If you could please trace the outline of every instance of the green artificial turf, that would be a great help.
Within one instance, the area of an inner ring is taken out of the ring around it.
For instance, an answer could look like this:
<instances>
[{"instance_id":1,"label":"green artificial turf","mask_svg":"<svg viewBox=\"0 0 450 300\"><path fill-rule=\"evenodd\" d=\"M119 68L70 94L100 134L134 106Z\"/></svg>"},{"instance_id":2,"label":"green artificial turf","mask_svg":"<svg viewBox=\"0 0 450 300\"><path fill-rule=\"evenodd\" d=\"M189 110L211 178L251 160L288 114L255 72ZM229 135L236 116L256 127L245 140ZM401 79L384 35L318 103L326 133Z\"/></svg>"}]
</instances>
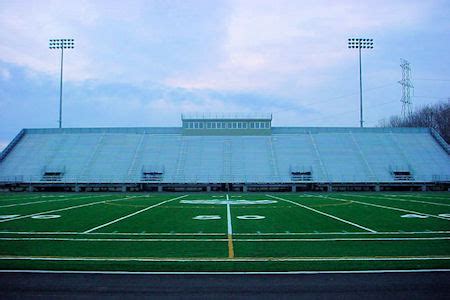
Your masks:
<instances>
[{"instance_id":1,"label":"green artificial turf","mask_svg":"<svg viewBox=\"0 0 450 300\"><path fill-rule=\"evenodd\" d=\"M450 193L405 193L342 193L228 194L220 193L176 194L154 193L92 193L88 194L34 193L0 193L0 269L106 270L147 271L271 271L387 269L450 268ZM234 257L230 257L228 233L231 228ZM230 207L230 215L227 214L227 202ZM406 218L410 214L422 216Z\"/></svg>"}]
</instances>

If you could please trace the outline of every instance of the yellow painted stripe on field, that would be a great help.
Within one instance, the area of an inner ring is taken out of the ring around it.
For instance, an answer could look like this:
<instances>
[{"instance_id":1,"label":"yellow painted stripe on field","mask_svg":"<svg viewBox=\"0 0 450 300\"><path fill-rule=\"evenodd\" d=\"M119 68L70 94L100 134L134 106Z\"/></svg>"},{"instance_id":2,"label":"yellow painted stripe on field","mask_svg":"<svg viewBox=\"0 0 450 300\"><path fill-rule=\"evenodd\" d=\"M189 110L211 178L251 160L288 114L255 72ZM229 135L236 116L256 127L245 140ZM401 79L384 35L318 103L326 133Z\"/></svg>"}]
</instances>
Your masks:
<instances>
[{"instance_id":1,"label":"yellow painted stripe on field","mask_svg":"<svg viewBox=\"0 0 450 300\"><path fill-rule=\"evenodd\" d=\"M234 254L233 239L231 234L229 234L228 237L228 258L234 258Z\"/></svg>"}]
</instances>

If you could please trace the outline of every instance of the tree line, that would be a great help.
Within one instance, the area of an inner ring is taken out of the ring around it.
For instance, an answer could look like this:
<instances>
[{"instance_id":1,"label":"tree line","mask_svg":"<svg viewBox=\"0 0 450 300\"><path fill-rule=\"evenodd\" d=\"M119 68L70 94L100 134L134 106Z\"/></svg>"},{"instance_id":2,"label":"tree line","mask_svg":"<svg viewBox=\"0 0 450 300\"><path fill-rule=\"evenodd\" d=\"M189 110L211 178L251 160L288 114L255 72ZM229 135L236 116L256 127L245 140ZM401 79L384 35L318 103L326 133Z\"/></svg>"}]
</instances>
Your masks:
<instances>
[{"instance_id":1,"label":"tree line","mask_svg":"<svg viewBox=\"0 0 450 300\"><path fill-rule=\"evenodd\" d=\"M450 143L450 99L446 102L441 102L424 106L416 110L408 116L404 118L397 115L391 117L387 120L382 120L378 123L380 127L425 127L434 128L442 137L447 143Z\"/></svg>"}]
</instances>

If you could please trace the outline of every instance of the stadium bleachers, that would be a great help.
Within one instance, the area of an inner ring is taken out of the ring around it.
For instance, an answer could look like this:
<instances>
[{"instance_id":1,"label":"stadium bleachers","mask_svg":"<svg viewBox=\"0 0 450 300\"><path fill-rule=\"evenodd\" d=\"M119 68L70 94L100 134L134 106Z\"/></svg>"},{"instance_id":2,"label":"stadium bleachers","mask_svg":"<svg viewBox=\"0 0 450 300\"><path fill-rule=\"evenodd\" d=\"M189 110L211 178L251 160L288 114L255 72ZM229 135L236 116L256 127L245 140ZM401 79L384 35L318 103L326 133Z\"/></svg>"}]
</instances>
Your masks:
<instances>
[{"instance_id":1,"label":"stadium bleachers","mask_svg":"<svg viewBox=\"0 0 450 300\"><path fill-rule=\"evenodd\" d=\"M16 144L9 148L0 163L0 181L43 182L60 171L60 180L66 182L138 182L155 180L164 183L286 183L301 181L324 182L392 182L406 180L422 182L450 181L450 158L444 148L426 128L313 128L274 127L269 135L184 135L181 128L112 128L60 129L25 129L23 135ZM309 173L309 177L294 177L291 170L296 170L297 174ZM394 172L401 174L411 172L406 178L392 176ZM143 169L149 175L143 176ZM46 172L52 176L45 177Z\"/></svg>"}]
</instances>

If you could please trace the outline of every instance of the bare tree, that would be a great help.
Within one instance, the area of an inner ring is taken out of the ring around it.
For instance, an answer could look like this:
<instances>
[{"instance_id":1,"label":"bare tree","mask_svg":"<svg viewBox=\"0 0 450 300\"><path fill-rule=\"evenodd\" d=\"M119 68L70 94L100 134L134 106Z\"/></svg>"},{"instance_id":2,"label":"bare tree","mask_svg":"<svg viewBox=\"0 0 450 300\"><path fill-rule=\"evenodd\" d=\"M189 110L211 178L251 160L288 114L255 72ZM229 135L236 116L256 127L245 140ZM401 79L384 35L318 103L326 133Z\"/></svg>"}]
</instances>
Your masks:
<instances>
[{"instance_id":1,"label":"bare tree","mask_svg":"<svg viewBox=\"0 0 450 300\"><path fill-rule=\"evenodd\" d=\"M390 117L388 121L382 119L379 123L379 126L384 127L425 127L434 128L444 139L448 143L450 143L450 99L446 102L442 102L435 104L431 105L427 105L414 111L411 115L405 118L402 118L398 115Z\"/></svg>"}]
</instances>

